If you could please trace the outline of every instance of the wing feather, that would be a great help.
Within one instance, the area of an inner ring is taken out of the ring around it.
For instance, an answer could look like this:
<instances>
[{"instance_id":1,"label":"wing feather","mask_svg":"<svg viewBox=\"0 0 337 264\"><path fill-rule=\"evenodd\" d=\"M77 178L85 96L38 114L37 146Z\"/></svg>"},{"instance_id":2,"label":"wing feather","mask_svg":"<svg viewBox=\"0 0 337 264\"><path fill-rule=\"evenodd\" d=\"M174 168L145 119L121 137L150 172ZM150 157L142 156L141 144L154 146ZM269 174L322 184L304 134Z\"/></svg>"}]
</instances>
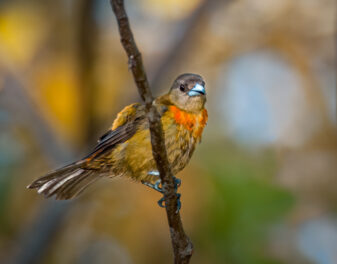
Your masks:
<instances>
[{"instance_id":1,"label":"wing feather","mask_svg":"<svg viewBox=\"0 0 337 264\"><path fill-rule=\"evenodd\" d=\"M84 158L78 161L50 173L34 181L28 188L36 188L40 194L41 193L48 197L55 195L57 199L69 199L75 197L80 193L88 186L97 180L106 175L105 172L91 165L91 161L114 148L117 145L126 141L134 135L139 127L146 119L145 110L145 106L141 104L134 104L124 108L118 115L111 129L100 138L97 145L91 153Z\"/></svg>"},{"instance_id":2,"label":"wing feather","mask_svg":"<svg viewBox=\"0 0 337 264\"><path fill-rule=\"evenodd\" d=\"M92 152L84 158L91 159L98 157L112 149L117 145L126 141L132 137L136 132L138 128L146 119L145 110L145 106L141 104L133 104L123 109L118 115L113 125L112 129L107 132L99 139L98 143ZM117 123L120 126L116 127Z\"/></svg>"}]
</instances>

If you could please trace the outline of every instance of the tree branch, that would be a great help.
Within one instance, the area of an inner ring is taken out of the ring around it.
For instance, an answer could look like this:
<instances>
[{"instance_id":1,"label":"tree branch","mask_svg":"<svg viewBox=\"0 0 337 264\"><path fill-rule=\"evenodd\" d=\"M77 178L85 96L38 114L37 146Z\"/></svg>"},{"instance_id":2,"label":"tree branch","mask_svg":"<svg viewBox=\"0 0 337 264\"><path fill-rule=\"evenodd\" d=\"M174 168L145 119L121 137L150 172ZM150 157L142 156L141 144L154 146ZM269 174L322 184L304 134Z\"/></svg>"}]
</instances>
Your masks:
<instances>
[{"instance_id":1,"label":"tree branch","mask_svg":"<svg viewBox=\"0 0 337 264\"><path fill-rule=\"evenodd\" d=\"M76 37L77 45L77 56L80 93L79 92L82 112L82 121L84 125L83 130L83 141L90 145L96 142L98 124L96 115L95 114L95 109L96 97L98 85L95 74L96 54L95 54L99 37L98 35L99 31L97 23L95 21L95 16L97 1L95 0L83 0L78 3L77 9L79 10L78 18L77 39Z\"/></svg>"},{"instance_id":2,"label":"tree branch","mask_svg":"<svg viewBox=\"0 0 337 264\"><path fill-rule=\"evenodd\" d=\"M141 55L136 45L124 6L124 0L110 0L112 8L117 20L122 44L127 54L129 61L129 67L131 70L140 95L146 106L150 128L151 140L153 156L156 162L161 179L165 202L168 221L170 229L171 239L174 252L174 263L188 263L193 253L193 246L190 240L184 232L179 212L177 206L177 197L174 188L174 181L167 155L165 146L163 129L161 123L160 116L153 104L153 97L150 90Z\"/></svg>"}]
</instances>

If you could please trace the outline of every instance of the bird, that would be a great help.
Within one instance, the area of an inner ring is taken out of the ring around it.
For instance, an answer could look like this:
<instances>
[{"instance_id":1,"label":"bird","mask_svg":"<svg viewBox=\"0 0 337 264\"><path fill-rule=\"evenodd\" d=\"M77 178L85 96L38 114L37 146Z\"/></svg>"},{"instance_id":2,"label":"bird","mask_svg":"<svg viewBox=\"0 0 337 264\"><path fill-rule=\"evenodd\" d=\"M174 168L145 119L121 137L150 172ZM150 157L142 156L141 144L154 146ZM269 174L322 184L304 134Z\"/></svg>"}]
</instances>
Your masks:
<instances>
[{"instance_id":1,"label":"bird","mask_svg":"<svg viewBox=\"0 0 337 264\"><path fill-rule=\"evenodd\" d=\"M37 179L26 187L30 189L36 189L38 193L48 198L53 196L57 199L65 200L77 197L87 187L98 180L105 177L125 177L130 178L162 193L160 175L156 167L156 163L153 157L148 119L145 105L141 103L134 103L127 106L118 114L111 127L104 135L100 137L97 144L89 154L77 161L51 172L44 176ZM197 144L201 142L202 133L207 123L208 115L205 107L206 99L205 81L199 74L185 73L178 76L174 81L168 93L156 98L153 103L159 113L164 133L165 146L167 151L168 160L174 175L183 170L191 158ZM176 192L182 181L174 177ZM164 207L162 198L157 202L160 206ZM180 209L180 194L177 193L178 201Z\"/></svg>"}]
</instances>

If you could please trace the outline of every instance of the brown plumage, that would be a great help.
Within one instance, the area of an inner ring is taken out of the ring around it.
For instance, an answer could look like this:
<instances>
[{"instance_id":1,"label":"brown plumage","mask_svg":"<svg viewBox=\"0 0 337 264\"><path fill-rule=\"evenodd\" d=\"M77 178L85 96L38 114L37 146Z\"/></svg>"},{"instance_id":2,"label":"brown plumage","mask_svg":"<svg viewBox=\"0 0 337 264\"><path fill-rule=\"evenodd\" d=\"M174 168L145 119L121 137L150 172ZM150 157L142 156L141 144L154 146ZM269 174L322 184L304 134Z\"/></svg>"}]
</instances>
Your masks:
<instances>
[{"instance_id":1,"label":"brown plumage","mask_svg":"<svg viewBox=\"0 0 337 264\"><path fill-rule=\"evenodd\" d=\"M97 145L91 153L84 158L78 161L52 172L34 181L28 188L35 188L41 193L48 197L55 195L57 199L69 199L76 196L90 184L103 177L125 176L146 183L154 184L159 178L151 148L149 127L144 104L135 103L124 108L117 116L110 130L99 139ZM207 121L207 112L204 106L206 99L204 88L205 84L201 76L194 74L182 74L175 80L168 94L159 97L153 102L160 114L165 136L165 143L172 170L174 174L182 170L188 163L194 151L196 143L200 142L203 129Z\"/></svg>"}]
</instances>

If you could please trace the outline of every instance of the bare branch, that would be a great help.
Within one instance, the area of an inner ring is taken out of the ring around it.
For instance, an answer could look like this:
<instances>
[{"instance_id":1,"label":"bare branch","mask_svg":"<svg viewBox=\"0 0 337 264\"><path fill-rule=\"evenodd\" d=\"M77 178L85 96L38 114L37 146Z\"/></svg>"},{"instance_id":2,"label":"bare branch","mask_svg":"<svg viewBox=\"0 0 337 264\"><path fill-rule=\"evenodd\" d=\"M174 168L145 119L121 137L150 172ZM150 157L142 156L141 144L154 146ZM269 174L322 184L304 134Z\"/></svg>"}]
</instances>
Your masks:
<instances>
[{"instance_id":1,"label":"bare branch","mask_svg":"<svg viewBox=\"0 0 337 264\"><path fill-rule=\"evenodd\" d=\"M122 44L127 54L129 61L129 67L131 70L140 95L146 106L150 128L152 148L153 155L157 165L158 170L160 174L164 194L166 209L174 253L175 263L189 263L193 250L193 246L190 240L186 235L183 228L179 212L177 214L177 197L174 188L174 181L169 162L168 162L164 139L164 135L159 114L153 104L153 97L150 90L149 85L140 53L135 42L124 6L124 0L111 0L111 5L117 20Z\"/></svg>"},{"instance_id":2,"label":"bare branch","mask_svg":"<svg viewBox=\"0 0 337 264\"><path fill-rule=\"evenodd\" d=\"M77 8L79 9L77 35L76 41L77 47L77 54L78 70L81 92L79 93L82 111L82 121L84 125L82 132L83 134L83 141L90 145L96 142L98 123L97 116L95 116L95 109L96 97L98 85L95 74L96 53L96 47L98 46L99 38L98 34L99 32L98 26L95 20L95 8L98 3L94 0L84 0L79 2Z\"/></svg>"}]
</instances>

